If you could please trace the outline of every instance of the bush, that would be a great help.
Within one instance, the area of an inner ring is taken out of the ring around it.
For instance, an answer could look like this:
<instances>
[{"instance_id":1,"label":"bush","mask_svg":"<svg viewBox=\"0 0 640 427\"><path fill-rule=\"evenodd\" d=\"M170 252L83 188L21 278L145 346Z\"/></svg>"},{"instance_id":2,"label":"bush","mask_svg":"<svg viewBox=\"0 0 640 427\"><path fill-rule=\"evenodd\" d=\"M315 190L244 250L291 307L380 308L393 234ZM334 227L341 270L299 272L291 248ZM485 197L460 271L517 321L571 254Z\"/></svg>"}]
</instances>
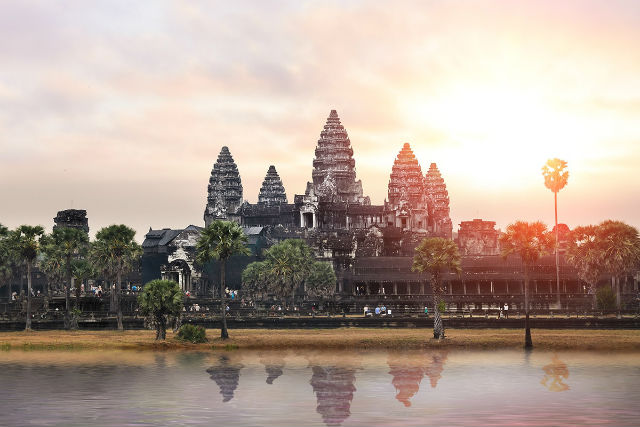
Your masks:
<instances>
[{"instance_id":1,"label":"bush","mask_svg":"<svg viewBox=\"0 0 640 427\"><path fill-rule=\"evenodd\" d=\"M181 340L190 342L195 344L207 342L206 333L205 329L201 326L197 326L190 324L183 324L180 328L176 337Z\"/></svg>"},{"instance_id":2,"label":"bush","mask_svg":"<svg viewBox=\"0 0 640 427\"><path fill-rule=\"evenodd\" d=\"M440 313L444 313L446 310L446 303L444 301L440 301L438 305L438 310Z\"/></svg>"},{"instance_id":3,"label":"bush","mask_svg":"<svg viewBox=\"0 0 640 427\"><path fill-rule=\"evenodd\" d=\"M611 310L615 309L616 305L616 297L612 289L608 286L604 286L599 288L596 292L596 296L597 304L598 308L602 310Z\"/></svg>"}]
</instances>

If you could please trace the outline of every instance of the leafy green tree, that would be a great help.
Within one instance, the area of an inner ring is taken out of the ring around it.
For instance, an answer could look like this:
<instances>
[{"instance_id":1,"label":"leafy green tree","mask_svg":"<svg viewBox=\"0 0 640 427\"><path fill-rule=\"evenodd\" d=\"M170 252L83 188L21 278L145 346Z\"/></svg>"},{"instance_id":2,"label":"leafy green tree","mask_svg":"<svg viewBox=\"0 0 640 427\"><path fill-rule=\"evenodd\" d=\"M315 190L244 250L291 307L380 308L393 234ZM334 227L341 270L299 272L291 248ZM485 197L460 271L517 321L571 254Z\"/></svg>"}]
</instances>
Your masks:
<instances>
[{"instance_id":1,"label":"leafy green tree","mask_svg":"<svg viewBox=\"0 0 640 427\"><path fill-rule=\"evenodd\" d=\"M304 241L297 239L288 239L271 247L265 251L265 262L268 267L268 271L267 275L268 279L269 290L284 301L287 297L291 296L291 308L295 307L295 297L296 293L304 283L309 276L314 259L311 249Z\"/></svg>"},{"instance_id":2,"label":"leafy green tree","mask_svg":"<svg viewBox=\"0 0 640 427\"><path fill-rule=\"evenodd\" d=\"M588 284L588 293L593 296L592 308L596 310L596 296L597 284L600 278L605 272L605 266L603 260L602 242L600 240L597 226L590 225L588 226L578 226L570 233L566 256L567 263L576 268L578 277Z\"/></svg>"},{"instance_id":3,"label":"leafy green tree","mask_svg":"<svg viewBox=\"0 0 640 427\"><path fill-rule=\"evenodd\" d=\"M269 271L268 264L264 261L257 261L249 264L242 272L242 289L245 294L249 295L253 298L263 298L268 292Z\"/></svg>"},{"instance_id":4,"label":"leafy green tree","mask_svg":"<svg viewBox=\"0 0 640 427\"><path fill-rule=\"evenodd\" d=\"M176 317L180 315L184 304L184 296L179 286L176 282L168 280L153 280L144 285L143 291L138 297L138 302L141 312L146 316L150 316L153 320L156 330L156 340L164 340L166 336L167 317L172 316Z\"/></svg>"},{"instance_id":5,"label":"leafy green tree","mask_svg":"<svg viewBox=\"0 0 640 427\"><path fill-rule=\"evenodd\" d=\"M306 294L312 297L323 298L332 297L335 293L337 279L335 273L331 264L327 262L319 262L317 261L312 263L309 274L305 281Z\"/></svg>"},{"instance_id":6,"label":"leafy green tree","mask_svg":"<svg viewBox=\"0 0 640 427\"><path fill-rule=\"evenodd\" d=\"M434 338L439 339L445 338L445 331L440 312L440 303L442 302L444 291L442 279L442 275L447 272L461 273L461 260L457 245L451 240L436 237L424 239L415 250L415 254L413 260L412 270L421 273L426 273L430 275L430 283L434 299Z\"/></svg>"},{"instance_id":7,"label":"leafy green tree","mask_svg":"<svg viewBox=\"0 0 640 427\"><path fill-rule=\"evenodd\" d=\"M547 230L547 226L540 222L530 222L517 221L508 226L505 233L500 236L500 243L502 255L505 259L510 255L514 254L520 257L523 265L524 273L525 309L525 348L532 348L532 344L529 320L529 284L531 267L544 255L548 254L553 247L553 238Z\"/></svg>"},{"instance_id":8,"label":"leafy green tree","mask_svg":"<svg viewBox=\"0 0 640 427\"><path fill-rule=\"evenodd\" d=\"M196 245L196 262L203 267L211 261L218 260L220 264L220 306L222 321L221 338L226 339L229 337L227 328L226 315L225 286L226 287L225 275L226 271L226 261L233 255L249 255L250 251L247 247L248 239L239 225L235 222L216 220L204 229Z\"/></svg>"},{"instance_id":9,"label":"leafy green tree","mask_svg":"<svg viewBox=\"0 0 640 427\"><path fill-rule=\"evenodd\" d=\"M616 296L613 291L610 287L600 287L596 293L597 307L603 310L612 310L616 308Z\"/></svg>"},{"instance_id":10,"label":"leafy green tree","mask_svg":"<svg viewBox=\"0 0 640 427\"><path fill-rule=\"evenodd\" d=\"M43 238L43 250L47 260L45 263L47 269L56 277L58 273L57 269L61 268L64 273L65 283L65 306L66 308L64 321L66 330L72 328L71 317L72 317L70 296L73 280L73 262L86 257L89 246L89 240L86 232L76 228L64 227L54 228L52 233Z\"/></svg>"},{"instance_id":11,"label":"leafy green tree","mask_svg":"<svg viewBox=\"0 0 640 427\"><path fill-rule=\"evenodd\" d=\"M602 258L606 269L613 277L616 299L616 305L618 312L621 308L620 287L620 276L626 276L631 271L640 265L640 241L638 230L634 227L620 221L607 220L601 223L598 227L598 237L601 243L603 254Z\"/></svg>"},{"instance_id":12,"label":"leafy green tree","mask_svg":"<svg viewBox=\"0 0 640 427\"><path fill-rule=\"evenodd\" d=\"M40 240L44 233L44 228L40 226L21 225L15 230L10 239L12 245L20 260L26 265L27 271L27 300L26 321L25 330L31 330L31 301L32 279L32 269L35 263L37 257L40 252L41 248Z\"/></svg>"},{"instance_id":13,"label":"leafy green tree","mask_svg":"<svg viewBox=\"0 0 640 427\"><path fill-rule=\"evenodd\" d=\"M11 288L10 284L13 276L15 263L15 255L12 249L9 238L10 238L10 231L0 223L0 287L7 286L7 293L8 301L11 301Z\"/></svg>"},{"instance_id":14,"label":"leafy green tree","mask_svg":"<svg viewBox=\"0 0 640 427\"><path fill-rule=\"evenodd\" d=\"M545 186L554 193L555 223L555 254L556 272L557 300L559 306L560 304L560 291L559 268L559 234L557 208L557 193L566 186L568 182L569 173L566 169L567 165L566 161L555 158L553 159L549 159L541 170L545 180Z\"/></svg>"},{"instance_id":15,"label":"leafy green tree","mask_svg":"<svg viewBox=\"0 0 640 427\"><path fill-rule=\"evenodd\" d=\"M134 241L135 231L125 225L111 225L98 231L95 241L91 244L89 255L89 259L94 269L107 275L109 279L115 278L116 282L115 299L117 310L117 326L120 331L124 330L123 325L123 319L121 303L121 291L122 277L133 269L137 264L142 254L142 249L138 243Z\"/></svg>"},{"instance_id":16,"label":"leafy green tree","mask_svg":"<svg viewBox=\"0 0 640 427\"><path fill-rule=\"evenodd\" d=\"M79 299L81 292L81 286L84 285L86 286L86 281L94 275L93 269L91 265L87 259L79 259L72 262L72 276L76 279L75 288L75 307L78 308L79 304Z\"/></svg>"}]
</instances>

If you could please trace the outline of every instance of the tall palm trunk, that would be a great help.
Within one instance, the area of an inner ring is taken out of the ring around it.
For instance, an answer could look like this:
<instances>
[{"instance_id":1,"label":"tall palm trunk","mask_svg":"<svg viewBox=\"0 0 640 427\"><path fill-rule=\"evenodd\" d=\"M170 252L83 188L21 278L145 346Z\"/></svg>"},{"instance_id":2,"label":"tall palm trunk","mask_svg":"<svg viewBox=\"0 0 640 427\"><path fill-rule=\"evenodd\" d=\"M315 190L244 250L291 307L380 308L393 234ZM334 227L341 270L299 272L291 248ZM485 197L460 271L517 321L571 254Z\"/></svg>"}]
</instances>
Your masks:
<instances>
[{"instance_id":1,"label":"tall palm trunk","mask_svg":"<svg viewBox=\"0 0 640 427\"><path fill-rule=\"evenodd\" d=\"M439 311L439 307L441 299L440 290L440 281L438 275L432 275L432 287L434 307L434 339L441 339L445 338L445 332L443 322Z\"/></svg>"},{"instance_id":2,"label":"tall palm trunk","mask_svg":"<svg viewBox=\"0 0 640 427\"><path fill-rule=\"evenodd\" d=\"M555 240L556 238L555 250L556 277L557 293L557 298L558 308L561 308L560 291L559 268L559 235L557 215L557 192L554 192L555 219Z\"/></svg>"},{"instance_id":3,"label":"tall palm trunk","mask_svg":"<svg viewBox=\"0 0 640 427\"><path fill-rule=\"evenodd\" d=\"M614 281L615 279L615 285L616 305L616 314L617 318L621 318L621 293L620 280L619 276L615 276Z\"/></svg>"},{"instance_id":4,"label":"tall palm trunk","mask_svg":"<svg viewBox=\"0 0 640 427\"><path fill-rule=\"evenodd\" d=\"M31 329L31 288L32 284L31 277L31 264L29 261L27 264L27 296L26 319L26 323L25 330L30 331Z\"/></svg>"},{"instance_id":5,"label":"tall palm trunk","mask_svg":"<svg viewBox=\"0 0 640 427\"><path fill-rule=\"evenodd\" d=\"M525 306L525 348L529 349L533 347L532 342L530 327L529 318L530 309L529 298L529 266L525 264L524 271L525 271L524 276Z\"/></svg>"},{"instance_id":6,"label":"tall palm trunk","mask_svg":"<svg viewBox=\"0 0 640 427\"><path fill-rule=\"evenodd\" d=\"M160 316L156 316L156 340L165 340L166 338L166 319L164 315L158 315Z\"/></svg>"},{"instance_id":7,"label":"tall palm trunk","mask_svg":"<svg viewBox=\"0 0 640 427\"><path fill-rule=\"evenodd\" d=\"M117 312L117 327L118 331L124 331L123 322L123 316L121 302L121 273L122 272L118 271L117 276L117 282L115 296L115 301Z\"/></svg>"},{"instance_id":8,"label":"tall palm trunk","mask_svg":"<svg viewBox=\"0 0 640 427\"><path fill-rule=\"evenodd\" d=\"M71 276L71 271L70 260L68 257L66 261L67 269L66 270L66 280L67 278L65 289L65 307L64 326L67 330L71 328L71 315L70 298Z\"/></svg>"},{"instance_id":9,"label":"tall palm trunk","mask_svg":"<svg viewBox=\"0 0 640 427\"><path fill-rule=\"evenodd\" d=\"M229 337L227 328L226 313L225 289L226 283L225 284L226 266L226 259L222 258L220 260L220 305L222 321L221 336L222 339L228 339Z\"/></svg>"},{"instance_id":10,"label":"tall palm trunk","mask_svg":"<svg viewBox=\"0 0 640 427\"><path fill-rule=\"evenodd\" d=\"M445 332L444 327L441 316L439 310L440 297L434 295L434 339L441 339L445 338Z\"/></svg>"}]
</instances>

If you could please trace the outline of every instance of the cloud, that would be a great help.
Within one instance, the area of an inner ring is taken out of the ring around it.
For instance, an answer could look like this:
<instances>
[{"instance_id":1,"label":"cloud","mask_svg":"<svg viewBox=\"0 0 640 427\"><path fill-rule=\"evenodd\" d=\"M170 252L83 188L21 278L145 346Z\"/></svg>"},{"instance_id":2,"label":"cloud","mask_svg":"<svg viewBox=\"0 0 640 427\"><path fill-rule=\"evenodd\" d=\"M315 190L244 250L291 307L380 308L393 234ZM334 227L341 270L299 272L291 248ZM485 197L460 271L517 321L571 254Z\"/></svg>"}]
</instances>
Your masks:
<instances>
[{"instance_id":1,"label":"cloud","mask_svg":"<svg viewBox=\"0 0 640 427\"><path fill-rule=\"evenodd\" d=\"M13 183L0 189L0 197L15 208L2 208L0 220L14 225L25 221L45 223L72 199L97 219L91 224L109 224L108 215L145 231L145 224L175 226L201 222L209 173L222 145L229 146L242 174L245 198L254 201L269 164L275 164L291 199L310 181L315 145L330 109L337 109L352 141L358 177L376 204L385 199L392 162L405 141L411 144L425 172L430 162L437 162L451 190L453 222L482 214L487 220L545 213L526 206L548 194L538 184L539 163L547 157L566 155L575 178L567 192L581 195L571 203L593 211L587 190L596 182L607 195L606 202L640 226L630 207L616 202L640 197L634 168L640 158L638 121L640 92L639 8L636 2L561 2L401 2L390 7L387 2L135 2L49 2L27 1L0 5L0 180ZM489 178L507 160L503 180ZM585 218L579 209L573 209L573 218Z\"/></svg>"}]
</instances>

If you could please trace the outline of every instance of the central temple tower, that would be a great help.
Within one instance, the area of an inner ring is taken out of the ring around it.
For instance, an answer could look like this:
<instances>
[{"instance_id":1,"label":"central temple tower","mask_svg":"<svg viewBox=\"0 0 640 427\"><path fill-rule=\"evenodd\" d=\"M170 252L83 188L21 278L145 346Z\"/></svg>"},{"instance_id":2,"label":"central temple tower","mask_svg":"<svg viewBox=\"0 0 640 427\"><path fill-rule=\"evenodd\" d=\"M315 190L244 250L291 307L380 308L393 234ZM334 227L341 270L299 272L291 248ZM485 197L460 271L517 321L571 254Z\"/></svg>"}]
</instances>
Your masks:
<instances>
[{"instance_id":1,"label":"central temple tower","mask_svg":"<svg viewBox=\"0 0 640 427\"><path fill-rule=\"evenodd\" d=\"M370 199L363 196L362 184L360 180L356 180L355 161L353 157L353 152L347 132L341 123L336 110L331 110L330 114L320 135L315 152L312 175L313 182L307 182L306 195L314 194L322 201L349 203L358 203L366 205L370 205Z\"/></svg>"}]
</instances>

